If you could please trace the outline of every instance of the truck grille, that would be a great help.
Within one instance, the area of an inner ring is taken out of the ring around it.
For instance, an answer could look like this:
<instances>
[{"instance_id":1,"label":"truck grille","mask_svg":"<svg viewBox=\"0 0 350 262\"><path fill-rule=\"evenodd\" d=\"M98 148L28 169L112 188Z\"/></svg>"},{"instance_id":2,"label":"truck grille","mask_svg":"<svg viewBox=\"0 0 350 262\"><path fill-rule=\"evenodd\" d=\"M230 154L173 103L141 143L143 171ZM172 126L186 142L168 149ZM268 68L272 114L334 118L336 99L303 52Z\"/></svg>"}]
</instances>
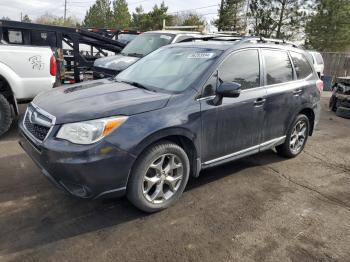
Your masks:
<instances>
[{"instance_id":1,"label":"truck grille","mask_svg":"<svg viewBox=\"0 0 350 262\"><path fill-rule=\"evenodd\" d=\"M30 136L34 138L40 142L43 142L47 136L51 128L54 124L55 122L55 118L39 108L32 104L28 106L24 119L23 124L26 130L30 135Z\"/></svg>"}]
</instances>

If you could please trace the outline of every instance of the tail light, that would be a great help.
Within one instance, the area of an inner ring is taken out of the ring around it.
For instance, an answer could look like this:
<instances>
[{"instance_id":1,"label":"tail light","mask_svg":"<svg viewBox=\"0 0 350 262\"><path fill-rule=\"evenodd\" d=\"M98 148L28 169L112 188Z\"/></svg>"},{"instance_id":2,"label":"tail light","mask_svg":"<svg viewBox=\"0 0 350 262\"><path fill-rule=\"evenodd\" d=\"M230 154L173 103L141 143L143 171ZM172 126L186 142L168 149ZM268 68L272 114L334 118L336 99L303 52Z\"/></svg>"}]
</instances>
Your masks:
<instances>
[{"instance_id":1,"label":"tail light","mask_svg":"<svg viewBox=\"0 0 350 262\"><path fill-rule=\"evenodd\" d=\"M317 80L316 85L317 88L320 93L322 93L324 88L324 82L321 80Z\"/></svg>"},{"instance_id":2,"label":"tail light","mask_svg":"<svg viewBox=\"0 0 350 262\"><path fill-rule=\"evenodd\" d=\"M50 73L52 76L56 76L57 72L57 64L56 59L54 55L52 55L50 61Z\"/></svg>"}]
</instances>

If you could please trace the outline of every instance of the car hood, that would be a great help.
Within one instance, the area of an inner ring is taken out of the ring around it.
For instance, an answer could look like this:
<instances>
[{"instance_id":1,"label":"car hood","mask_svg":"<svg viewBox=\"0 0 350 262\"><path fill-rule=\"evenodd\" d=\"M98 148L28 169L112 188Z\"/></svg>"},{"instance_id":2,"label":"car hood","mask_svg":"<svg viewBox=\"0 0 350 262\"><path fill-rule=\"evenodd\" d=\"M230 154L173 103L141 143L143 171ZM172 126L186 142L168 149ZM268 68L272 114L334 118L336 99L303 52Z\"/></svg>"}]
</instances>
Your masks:
<instances>
[{"instance_id":1,"label":"car hood","mask_svg":"<svg viewBox=\"0 0 350 262\"><path fill-rule=\"evenodd\" d=\"M163 93L149 91L132 86L128 84L120 83L110 80L105 79L101 80L92 81L67 87L60 87L38 95L33 101L34 104L52 115L56 117L56 124L69 123L120 115L132 115L155 110L165 107L171 95Z\"/></svg>"},{"instance_id":2,"label":"car hood","mask_svg":"<svg viewBox=\"0 0 350 262\"><path fill-rule=\"evenodd\" d=\"M94 67L99 67L117 71L119 72L124 70L134 63L140 59L141 58L135 57L127 56L119 54L119 55L114 56L110 56L102 58L96 59L94 63Z\"/></svg>"}]
</instances>

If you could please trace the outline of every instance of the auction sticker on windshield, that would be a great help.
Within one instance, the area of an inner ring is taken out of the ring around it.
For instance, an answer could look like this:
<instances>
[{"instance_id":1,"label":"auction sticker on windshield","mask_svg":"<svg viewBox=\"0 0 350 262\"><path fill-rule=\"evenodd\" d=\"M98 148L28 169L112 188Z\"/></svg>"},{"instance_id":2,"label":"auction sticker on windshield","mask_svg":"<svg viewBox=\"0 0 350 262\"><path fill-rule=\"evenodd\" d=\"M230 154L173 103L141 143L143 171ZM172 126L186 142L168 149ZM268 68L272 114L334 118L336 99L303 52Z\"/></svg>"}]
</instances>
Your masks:
<instances>
[{"instance_id":1,"label":"auction sticker on windshield","mask_svg":"<svg viewBox=\"0 0 350 262\"><path fill-rule=\"evenodd\" d=\"M194 54L190 54L188 57L188 58L193 59L208 59L213 57L214 55L214 53L192 53Z\"/></svg>"}]
</instances>

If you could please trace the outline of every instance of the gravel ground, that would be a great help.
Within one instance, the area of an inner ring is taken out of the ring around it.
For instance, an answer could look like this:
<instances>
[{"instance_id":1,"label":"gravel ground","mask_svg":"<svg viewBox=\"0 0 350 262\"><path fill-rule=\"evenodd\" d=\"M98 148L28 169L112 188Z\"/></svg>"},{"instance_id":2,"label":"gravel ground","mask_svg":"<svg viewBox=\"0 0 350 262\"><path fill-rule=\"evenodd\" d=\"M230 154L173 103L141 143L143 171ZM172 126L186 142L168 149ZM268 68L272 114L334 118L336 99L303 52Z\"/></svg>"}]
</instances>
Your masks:
<instances>
[{"instance_id":1,"label":"gravel ground","mask_svg":"<svg viewBox=\"0 0 350 262\"><path fill-rule=\"evenodd\" d=\"M350 261L350 121L336 117L334 113L327 110L328 94L325 93L322 103L324 107L320 123L315 134L309 141L304 153L295 159L287 160L277 156L272 150L267 152L202 172L200 178L190 180L186 191L178 203L170 209L151 215L147 215L137 210L125 199L97 201L85 201L66 196L52 186L18 145L15 127L0 143L0 261L193 261Z\"/></svg>"}]
</instances>

